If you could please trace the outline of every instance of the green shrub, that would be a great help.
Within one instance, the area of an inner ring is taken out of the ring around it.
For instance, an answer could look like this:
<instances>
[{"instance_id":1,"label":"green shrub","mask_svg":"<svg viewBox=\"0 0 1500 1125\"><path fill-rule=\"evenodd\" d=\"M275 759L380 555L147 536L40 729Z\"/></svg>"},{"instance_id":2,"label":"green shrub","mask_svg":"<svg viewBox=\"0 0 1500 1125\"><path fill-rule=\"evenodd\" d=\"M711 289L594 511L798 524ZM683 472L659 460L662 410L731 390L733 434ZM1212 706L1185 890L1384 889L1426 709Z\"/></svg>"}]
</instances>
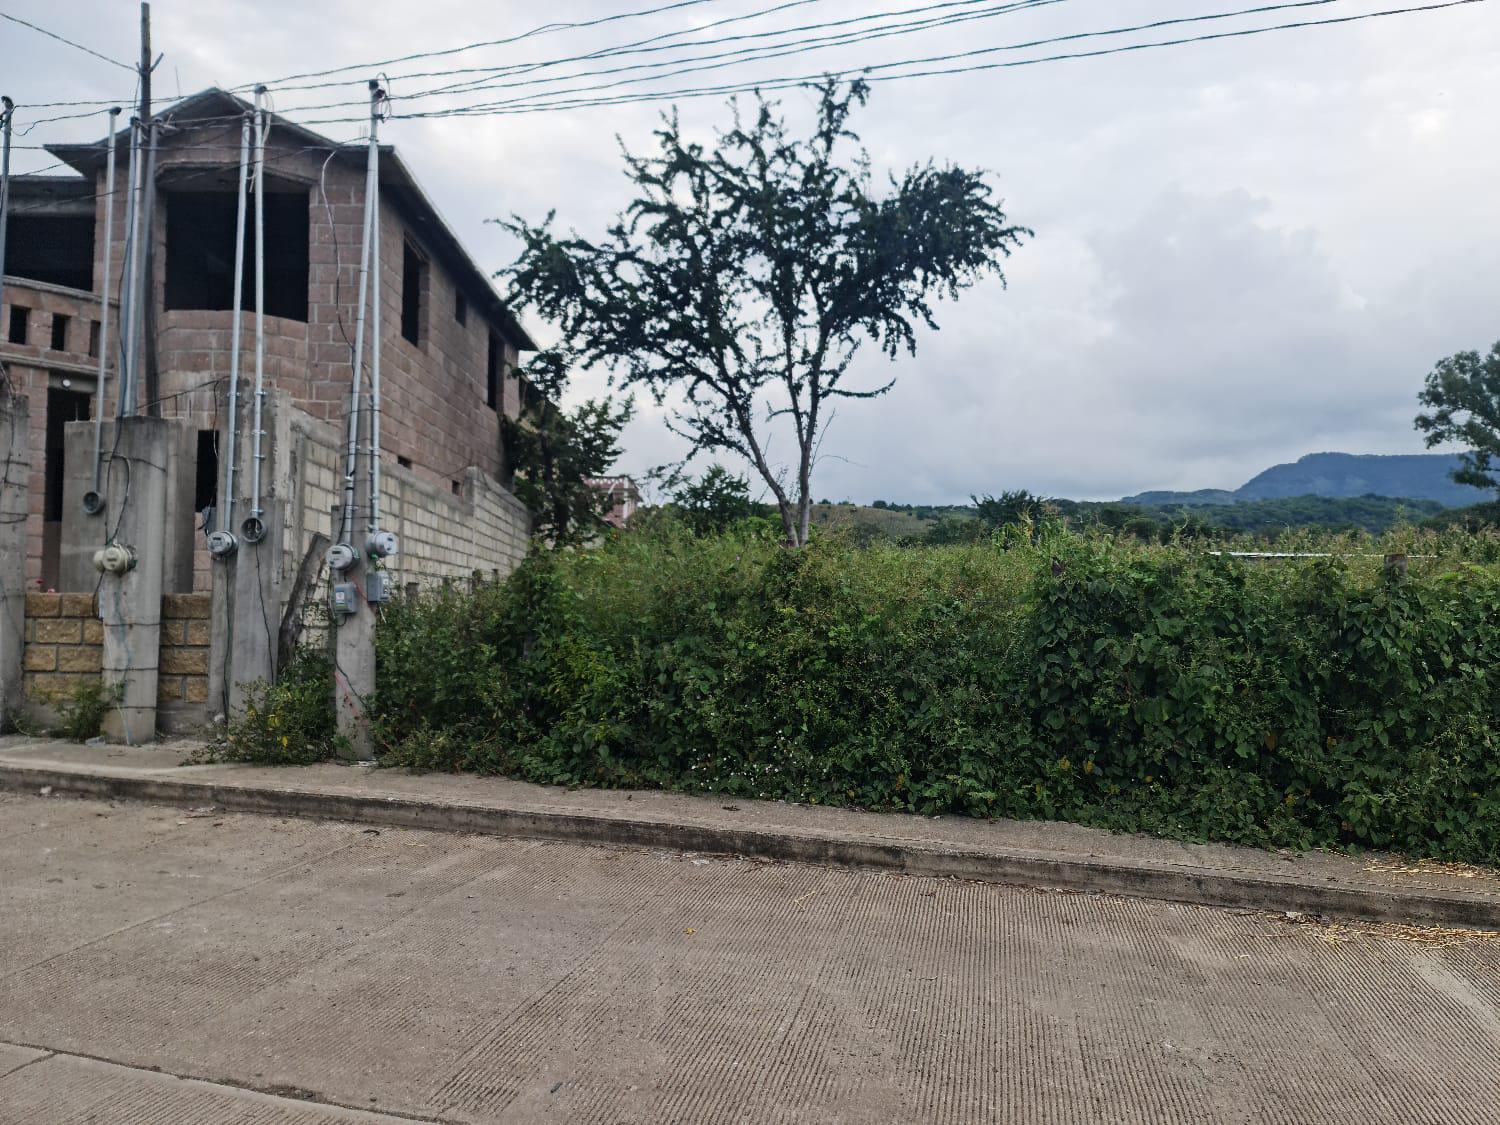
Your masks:
<instances>
[{"instance_id":1,"label":"green shrub","mask_svg":"<svg viewBox=\"0 0 1500 1125\"><path fill-rule=\"evenodd\" d=\"M53 736L79 742L97 737L101 732L104 719L111 708L117 705L123 694L123 685L106 686L98 680L75 684L67 693L56 696L53 700L60 719L50 732Z\"/></svg>"},{"instance_id":2,"label":"green shrub","mask_svg":"<svg viewBox=\"0 0 1500 1125\"><path fill-rule=\"evenodd\" d=\"M210 758L270 765L299 765L332 759L338 755L339 745L332 705L332 664L324 651L304 647L273 685L260 681L248 687L244 711L229 723L223 739L211 748Z\"/></svg>"},{"instance_id":3,"label":"green shrub","mask_svg":"<svg viewBox=\"0 0 1500 1125\"><path fill-rule=\"evenodd\" d=\"M491 772L564 785L647 786L919 812L1057 818L1178 837L1273 845L1364 845L1482 862L1500 860L1500 700L1493 654L1500 650L1500 579L1493 568L1496 540L1456 531L1358 539L1362 555L1265 566L1196 549L1071 534L1050 523L985 542L913 549L826 536L793 553L753 525L702 538L664 519L593 550L535 555L506 582L465 596L446 591L389 607L378 634L377 740L385 763ZM1386 548L1428 555L1403 576L1384 573L1378 554Z\"/></svg>"}]
</instances>

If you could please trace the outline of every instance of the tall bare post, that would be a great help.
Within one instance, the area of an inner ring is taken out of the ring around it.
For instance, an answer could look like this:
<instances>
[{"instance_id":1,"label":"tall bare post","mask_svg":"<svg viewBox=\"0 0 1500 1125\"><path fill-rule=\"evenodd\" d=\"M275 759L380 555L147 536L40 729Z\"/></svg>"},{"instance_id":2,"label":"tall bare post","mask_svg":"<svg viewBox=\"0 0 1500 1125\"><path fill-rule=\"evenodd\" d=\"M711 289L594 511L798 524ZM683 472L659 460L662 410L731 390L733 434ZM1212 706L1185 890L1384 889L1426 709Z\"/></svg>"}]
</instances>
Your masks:
<instances>
[{"instance_id":1,"label":"tall bare post","mask_svg":"<svg viewBox=\"0 0 1500 1125\"><path fill-rule=\"evenodd\" d=\"M373 420L366 409L363 391L363 348L365 340L367 299L378 310L381 300L378 228L380 221L378 191L378 130L381 93L377 83L370 82L370 130L367 157L364 234L362 247L355 348L351 360L350 412L344 500L340 538L330 552L333 592L332 608L335 625L335 705L339 731L355 760L371 760L373 751L365 704L375 685L374 639L375 615L368 596L371 573L367 557L370 542L359 543L357 512L371 510L373 477L369 462L373 440ZM370 343L377 356L382 343L377 329ZM366 458L365 472L360 472L359 458Z\"/></svg>"},{"instance_id":2,"label":"tall bare post","mask_svg":"<svg viewBox=\"0 0 1500 1125\"><path fill-rule=\"evenodd\" d=\"M26 526L28 509L27 480L29 471L28 424L28 399L12 392L8 384L0 383L0 734L13 728L23 705L23 651L24 647Z\"/></svg>"}]
</instances>

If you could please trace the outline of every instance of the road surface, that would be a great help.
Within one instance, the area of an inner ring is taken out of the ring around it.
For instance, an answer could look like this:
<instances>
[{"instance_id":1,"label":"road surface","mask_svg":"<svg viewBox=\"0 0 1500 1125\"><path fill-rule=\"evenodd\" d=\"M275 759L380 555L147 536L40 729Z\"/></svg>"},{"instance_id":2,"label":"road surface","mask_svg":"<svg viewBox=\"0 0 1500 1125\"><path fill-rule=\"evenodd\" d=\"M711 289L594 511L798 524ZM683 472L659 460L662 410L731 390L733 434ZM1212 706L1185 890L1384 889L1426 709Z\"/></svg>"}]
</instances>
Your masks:
<instances>
[{"instance_id":1,"label":"road surface","mask_svg":"<svg viewBox=\"0 0 1500 1125\"><path fill-rule=\"evenodd\" d=\"M0 1122L313 1125L337 1122L1115 1122L1458 1123L1500 1122L1500 946L1492 938L1329 927L1202 907L814 867L85 801L0 794Z\"/></svg>"}]
</instances>

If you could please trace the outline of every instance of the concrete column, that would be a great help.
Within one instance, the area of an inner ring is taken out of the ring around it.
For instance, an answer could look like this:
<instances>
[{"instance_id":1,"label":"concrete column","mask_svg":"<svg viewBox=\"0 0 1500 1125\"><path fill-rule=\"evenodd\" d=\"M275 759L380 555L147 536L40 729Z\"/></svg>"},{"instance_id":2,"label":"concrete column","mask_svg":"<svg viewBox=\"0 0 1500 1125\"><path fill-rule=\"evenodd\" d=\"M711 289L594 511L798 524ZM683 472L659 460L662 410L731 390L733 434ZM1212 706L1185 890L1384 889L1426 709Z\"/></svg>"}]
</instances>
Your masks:
<instances>
[{"instance_id":1,"label":"concrete column","mask_svg":"<svg viewBox=\"0 0 1500 1125\"><path fill-rule=\"evenodd\" d=\"M116 513L109 509L106 489L99 489L106 497L106 506L94 515L84 511L83 498L93 487L95 437L93 421L79 421L65 426L63 501L58 591L63 592L93 592L98 575L92 564L93 554L103 546L114 527ZM192 592L196 517L193 507L196 478L196 432L184 424L174 424L161 462L167 473L166 510L163 534L163 589L170 594ZM115 445L114 421L107 420L103 423L101 457L106 465Z\"/></svg>"},{"instance_id":2,"label":"concrete column","mask_svg":"<svg viewBox=\"0 0 1500 1125\"><path fill-rule=\"evenodd\" d=\"M229 698L230 715L237 714L244 709L248 687L256 682L273 683L277 674L277 639L281 620L283 519L282 502L279 498L263 495L260 519L265 527L264 537L257 543L250 542L241 528L238 532L240 543L230 568L232 579L230 630L227 646L230 661Z\"/></svg>"},{"instance_id":3,"label":"concrete column","mask_svg":"<svg viewBox=\"0 0 1500 1125\"><path fill-rule=\"evenodd\" d=\"M347 744L346 756L354 760L373 759L373 748L365 706L375 687L375 613L364 597L368 569L364 557L364 550L370 501L368 482L368 414L361 410L354 492L354 515L349 534L350 545L356 549L360 561L342 574L331 573L331 583L351 586L355 592L351 602L353 612L345 616L335 611L331 616L334 630L334 689L338 731Z\"/></svg>"},{"instance_id":4,"label":"concrete column","mask_svg":"<svg viewBox=\"0 0 1500 1125\"><path fill-rule=\"evenodd\" d=\"M284 398L268 391L262 413L260 514L253 515L257 500L253 491L255 456L253 392L243 393L239 408L240 430L236 444L235 511L230 529L239 543L233 555L213 561L213 580L210 665L211 712L231 717L243 711L250 686L258 682L273 683L277 675L277 643L283 606L285 500L293 481L287 455L291 447ZM264 529L261 539L253 541L246 524L253 516ZM220 450L229 449L227 432L220 437ZM225 509L228 497L219 497L220 509Z\"/></svg>"},{"instance_id":5,"label":"concrete column","mask_svg":"<svg viewBox=\"0 0 1500 1125\"><path fill-rule=\"evenodd\" d=\"M166 570L167 507L173 443L182 426L169 420L137 416L118 420L105 473L109 543L134 550L135 565L123 574L105 573L98 576L98 600L104 627L102 686L120 693L119 703L107 711L103 729L106 741L143 744L155 738L163 583Z\"/></svg>"},{"instance_id":6,"label":"concrete column","mask_svg":"<svg viewBox=\"0 0 1500 1125\"><path fill-rule=\"evenodd\" d=\"M23 706L23 658L26 584L25 577L29 458L28 436L29 404L23 395L0 397L0 734L11 730Z\"/></svg>"}]
</instances>

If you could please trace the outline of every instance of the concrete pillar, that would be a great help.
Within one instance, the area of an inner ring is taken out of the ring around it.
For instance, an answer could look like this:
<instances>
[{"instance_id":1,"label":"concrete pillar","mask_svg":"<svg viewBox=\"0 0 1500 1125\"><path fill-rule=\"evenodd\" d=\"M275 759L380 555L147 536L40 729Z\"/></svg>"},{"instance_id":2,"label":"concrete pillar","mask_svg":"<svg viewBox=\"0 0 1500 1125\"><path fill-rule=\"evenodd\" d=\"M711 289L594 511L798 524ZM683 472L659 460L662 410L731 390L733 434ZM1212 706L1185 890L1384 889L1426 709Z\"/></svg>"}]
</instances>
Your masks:
<instances>
[{"instance_id":1,"label":"concrete pillar","mask_svg":"<svg viewBox=\"0 0 1500 1125\"><path fill-rule=\"evenodd\" d=\"M331 573L331 584L351 587L350 614L330 613L334 630L334 689L338 730L347 748L344 754L352 760L369 760L374 757L365 703L375 690L375 613L364 597L368 572L364 550L370 501L368 482L368 411L361 411L354 493L354 513L349 536L350 545L355 548L359 562L341 574ZM340 529L335 521L335 541Z\"/></svg>"},{"instance_id":2,"label":"concrete pillar","mask_svg":"<svg viewBox=\"0 0 1500 1125\"><path fill-rule=\"evenodd\" d=\"M63 501L58 591L63 592L93 592L98 575L92 564L93 554L104 545L115 524L115 515L108 506L93 515L84 510L83 498L93 487L95 438L93 421L79 421L65 426ZM193 558L197 512L193 509L196 480L196 432L184 424L175 423L166 440L165 455L161 462L166 471L166 513L163 532L163 588L166 593L191 593L193 586ZM102 428L101 457L106 464L114 448L115 422L106 420Z\"/></svg>"},{"instance_id":3,"label":"concrete pillar","mask_svg":"<svg viewBox=\"0 0 1500 1125\"><path fill-rule=\"evenodd\" d=\"M172 448L181 425L165 419L136 416L117 421L104 474L110 542L134 551L134 565L122 574L106 573L97 576L100 613L104 628L102 685L119 693L119 702L107 711L102 732L108 741L143 744L155 738L163 586L166 569L167 509Z\"/></svg>"},{"instance_id":4,"label":"concrete pillar","mask_svg":"<svg viewBox=\"0 0 1500 1125\"><path fill-rule=\"evenodd\" d=\"M23 659L26 585L25 577L29 458L28 433L29 412L27 399L22 395L6 396L0 393L0 734L11 730L23 706Z\"/></svg>"},{"instance_id":5,"label":"concrete pillar","mask_svg":"<svg viewBox=\"0 0 1500 1125\"><path fill-rule=\"evenodd\" d=\"M236 442L235 509L230 529L238 541L234 554L213 561L210 673L211 712L231 717L243 711L251 684L275 682L277 674L277 645L284 598L285 498L293 489L289 456L291 444L285 399L268 391L262 409L261 490L258 502L254 490L255 447L253 390L245 390L239 405L240 431ZM246 523L253 518L262 526L261 538L255 540ZM228 432L220 435L220 451L229 450ZM221 511L226 507L227 497L219 496Z\"/></svg>"}]
</instances>

